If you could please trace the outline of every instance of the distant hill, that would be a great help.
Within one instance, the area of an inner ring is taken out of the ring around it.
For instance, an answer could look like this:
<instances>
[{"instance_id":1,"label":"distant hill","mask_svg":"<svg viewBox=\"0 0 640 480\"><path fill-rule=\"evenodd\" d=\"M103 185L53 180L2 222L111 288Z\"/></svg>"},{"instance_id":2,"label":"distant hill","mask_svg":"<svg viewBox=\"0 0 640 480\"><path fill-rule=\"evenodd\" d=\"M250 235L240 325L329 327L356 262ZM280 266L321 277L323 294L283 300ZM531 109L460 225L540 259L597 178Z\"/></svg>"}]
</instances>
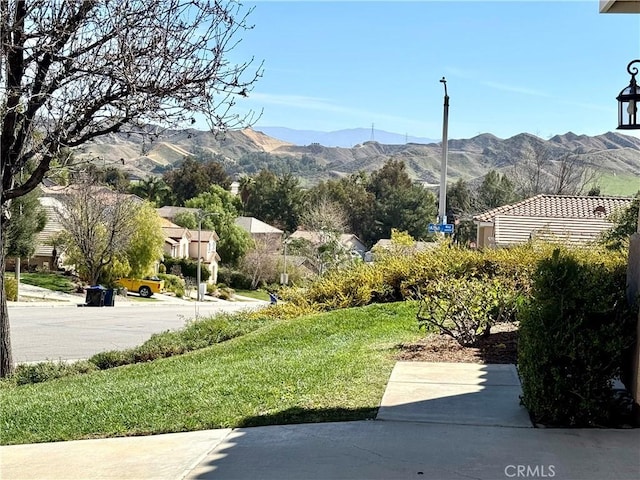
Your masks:
<instances>
[{"instance_id":1,"label":"distant hill","mask_svg":"<svg viewBox=\"0 0 640 480\"><path fill-rule=\"evenodd\" d=\"M310 130L301 130L279 127L259 126L254 129L264 133L269 136L300 146L304 146L316 143L330 147L341 147L348 148L372 140L383 144L396 145L411 143L434 143L440 141L435 139L411 136L388 132L381 130L374 129L372 134L372 130L363 128L347 129L329 132L316 131Z\"/></svg>"},{"instance_id":2,"label":"distant hill","mask_svg":"<svg viewBox=\"0 0 640 480\"><path fill-rule=\"evenodd\" d=\"M149 175L159 175L178 164L188 155L204 160L214 158L220 161L232 175L256 172L263 168L290 172L300 177L307 186L321 180L343 176L362 170L370 172L378 169L390 158L403 160L411 177L417 181L432 184L439 182L442 149L438 142L390 144L374 141L365 141L350 148L325 146L316 141L301 145L275 138L253 128L227 132L224 137L217 137L209 132L194 130L165 131L151 141L135 135L110 134L95 140L76 149L76 157L88 159L101 166L113 165L126 171L134 178L143 178ZM522 133L503 140L487 132L469 139L449 139L448 178L453 181L459 178L469 180L480 177L492 169L507 171L523 159L543 150L555 159L571 152L607 178L607 185L625 185L625 193L630 194L640 189L640 139L614 132L591 137L570 132L545 140L532 134Z\"/></svg>"}]
</instances>

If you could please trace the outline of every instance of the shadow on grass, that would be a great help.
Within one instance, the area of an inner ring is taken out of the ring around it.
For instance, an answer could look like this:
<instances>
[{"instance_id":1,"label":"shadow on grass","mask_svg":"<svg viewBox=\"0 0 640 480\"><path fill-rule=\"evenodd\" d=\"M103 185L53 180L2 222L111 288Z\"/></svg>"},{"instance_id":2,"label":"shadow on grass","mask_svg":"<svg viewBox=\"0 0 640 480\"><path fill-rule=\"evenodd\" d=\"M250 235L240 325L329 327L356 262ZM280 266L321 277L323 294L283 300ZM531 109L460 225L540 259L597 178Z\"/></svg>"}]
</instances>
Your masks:
<instances>
[{"instance_id":1,"label":"shadow on grass","mask_svg":"<svg viewBox=\"0 0 640 480\"><path fill-rule=\"evenodd\" d=\"M332 408L320 409L297 407L293 407L288 409L277 412L262 415L246 417L239 422L238 427L249 427L273 425L282 425L306 423L335 422L372 419L376 417L378 407L362 408Z\"/></svg>"}]
</instances>

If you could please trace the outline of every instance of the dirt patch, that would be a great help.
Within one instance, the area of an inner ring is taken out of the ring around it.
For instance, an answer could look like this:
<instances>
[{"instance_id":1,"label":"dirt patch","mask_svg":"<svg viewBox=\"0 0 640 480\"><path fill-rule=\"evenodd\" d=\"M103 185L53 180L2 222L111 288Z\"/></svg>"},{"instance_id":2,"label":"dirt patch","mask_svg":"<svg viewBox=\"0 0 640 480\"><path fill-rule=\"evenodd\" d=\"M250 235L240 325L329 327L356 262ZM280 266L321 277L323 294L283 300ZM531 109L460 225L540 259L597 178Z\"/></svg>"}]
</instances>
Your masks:
<instances>
[{"instance_id":1,"label":"dirt patch","mask_svg":"<svg viewBox=\"0 0 640 480\"><path fill-rule=\"evenodd\" d=\"M464 347L458 344L453 338L439 334L431 334L417 342L399 345L400 351L396 358L405 361L443 362L462 363L503 364L517 364L517 350L518 334L517 325L512 323L505 323L493 326L489 336L482 338L472 347Z\"/></svg>"}]
</instances>

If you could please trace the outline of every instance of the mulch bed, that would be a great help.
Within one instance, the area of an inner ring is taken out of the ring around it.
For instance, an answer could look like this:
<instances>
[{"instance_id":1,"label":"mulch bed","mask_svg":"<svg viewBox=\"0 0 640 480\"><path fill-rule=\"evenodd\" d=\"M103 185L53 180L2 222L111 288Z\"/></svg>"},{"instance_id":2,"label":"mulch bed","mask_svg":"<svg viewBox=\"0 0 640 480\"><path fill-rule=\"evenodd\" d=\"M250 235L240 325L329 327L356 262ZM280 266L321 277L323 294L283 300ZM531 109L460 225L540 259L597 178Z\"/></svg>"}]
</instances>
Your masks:
<instances>
[{"instance_id":1,"label":"mulch bed","mask_svg":"<svg viewBox=\"0 0 640 480\"><path fill-rule=\"evenodd\" d=\"M396 358L405 361L441 362L464 363L499 364L517 364L517 350L518 334L517 325L509 323L492 326L492 332L489 336L482 338L472 347L464 347L460 345L453 338L439 334L431 334L417 342L399 345L400 351Z\"/></svg>"}]
</instances>

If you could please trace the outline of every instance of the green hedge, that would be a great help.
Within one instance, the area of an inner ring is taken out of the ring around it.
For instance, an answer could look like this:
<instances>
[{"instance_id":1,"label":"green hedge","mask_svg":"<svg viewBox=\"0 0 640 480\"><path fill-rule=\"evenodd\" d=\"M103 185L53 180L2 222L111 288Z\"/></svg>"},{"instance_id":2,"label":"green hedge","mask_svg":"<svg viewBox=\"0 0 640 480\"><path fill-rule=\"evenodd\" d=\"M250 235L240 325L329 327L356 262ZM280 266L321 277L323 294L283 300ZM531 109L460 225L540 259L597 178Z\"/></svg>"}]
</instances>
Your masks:
<instances>
[{"instance_id":1,"label":"green hedge","mask_svg":"<svg viewBox=\"0 0 640 480\"><path fill-rule=\"evenodd\" d=\"M433 282L450 279L498 279L510 285L518 292L526 295L531 289L531 275L540 259L548 257L553 249L552 245L542 244L530 244L507 249L494 249L479 251L466 249L444 244L433 249L409 255L389 255L373 264L357 264L350 268L330 271L306 287L283 288L280 292L281 298L293 302L300 301L317 305L319 310L328 310L365 305L371 303L381 303L415 299L428 294L428 286Z\"/></svg>"},{"instance_id":2,"label":"green hedge","mask_svg":"<svg viewBox=\"0 0 640 480\"><path fill-rule=\"evenodd\" d=\"M185 280L175 275L163 273L158 273L158 277L165 282L165 290L172 292L177 296L175 297L182 298L185 294Z\"/></svg>"},{"instance_id":3,"label":"green hedge","mask_svg":"<svg viewBox=\"0 0 640 480\"><path fill-rule=\"evenodd\" d=\"M252 280L250 276L240 271L225 267L221 267L218 271L218 283L235 289L244 290L250 290L252 285Z\"/></svg>"},{"instance_id":4,"label":"green hedge","mask_svg":"<svg viewBox=\"0 0 640 480\"><path fill-rule=\"evenodd\" d=\"M178 266L180 269L180 275L184 277L191 277L195 279L197 276L197 261L189 258L180 258L166 257L162 263L170 274L174 273L172 270L174 266ZM206 282L210 276L210 271L201 263L201 281Z\"/></svg>"},{"instance_id":5,"label":"green hedge","mask_svg":"<svg viewBox=\"0 0 640 480\"><path fill-rule=\"evenodd\" d=\"M540 261L533 275L533 289L528 308L521 313L518 366L523 385L523 402L536 422L549 425L576 426L611 426L621 423L620 416L623 412L619 399L612 391L612 380L617 377L625 379L628 375L628 354L633 344L635 325L634 316L625 301L626 267L624 256L593 250L572 251L556 249L551 256Z\"/></svg>"},{"instance_id":6,"label":"green hedge","mask_svg":"<svg viewBox=\"0 0 640 480\"><path fill-rule=\"evenodd\" d=\"M7 301L17 301L18 289L17 280L13 277L4 277L4 288Z\"/></svg>"}]
</instances>

